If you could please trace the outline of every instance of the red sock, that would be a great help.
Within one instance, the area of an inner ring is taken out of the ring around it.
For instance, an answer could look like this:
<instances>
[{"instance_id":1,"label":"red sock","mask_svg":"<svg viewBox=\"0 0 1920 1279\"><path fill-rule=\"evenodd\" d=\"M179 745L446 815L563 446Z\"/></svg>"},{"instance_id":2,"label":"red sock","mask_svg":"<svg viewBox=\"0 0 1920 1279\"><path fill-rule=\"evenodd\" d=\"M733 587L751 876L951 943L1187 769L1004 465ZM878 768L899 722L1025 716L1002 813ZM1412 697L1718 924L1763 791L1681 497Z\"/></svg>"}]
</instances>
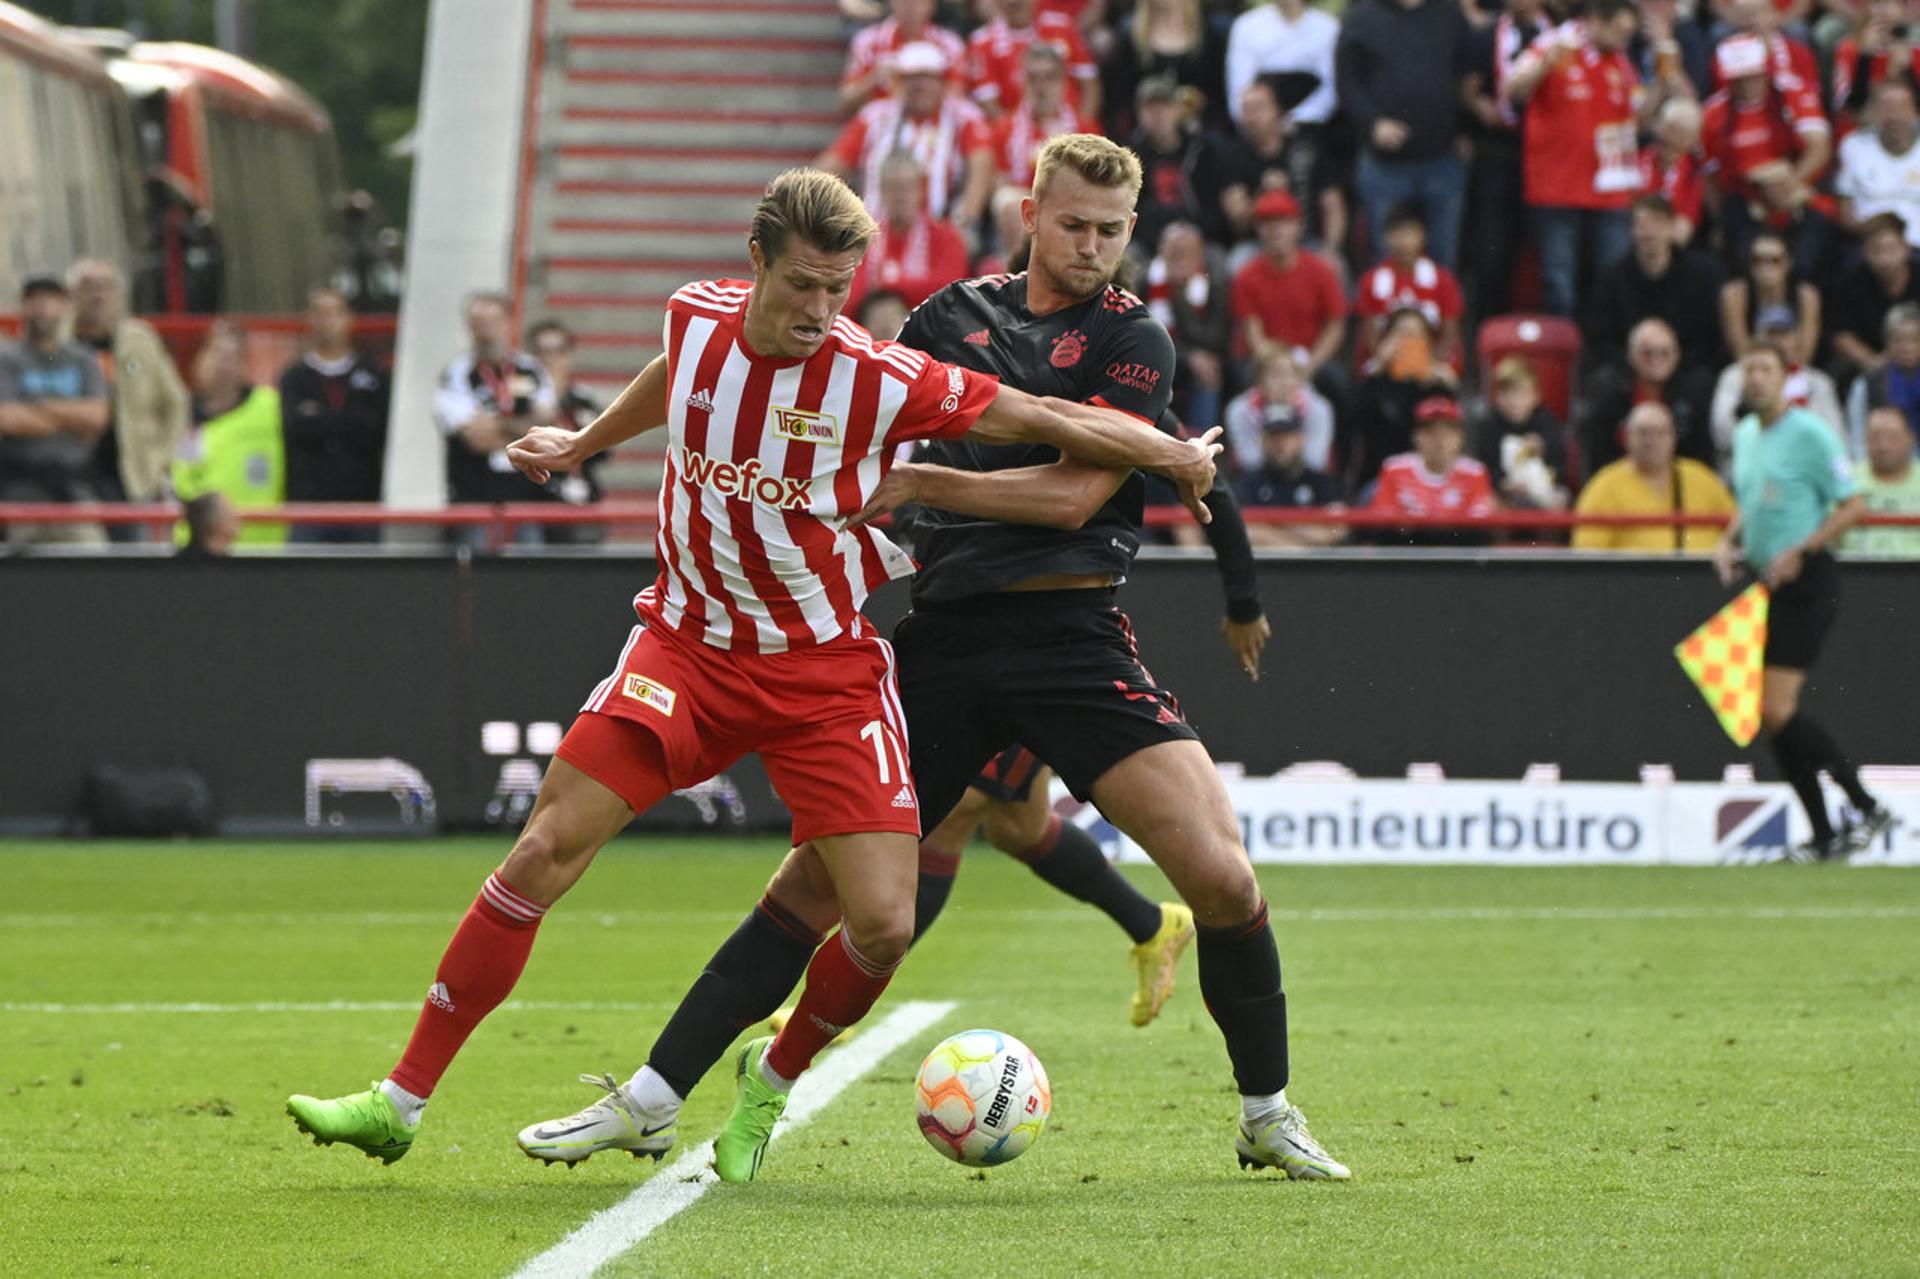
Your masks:
<instances>
[{"instance_id":1,"label":"red sock","mask_svg":"<svg viewBox=\"0 0 1920 1279\"><path fill-rule=\"evenodd\" d=\"M407 1048L389 1076L398 1087L422 1098L430 1096L438 1081L475 1026L509 995L525 966L540 922L547 909L515 892L496 873L488 878L445 950Z\"/></svg>"},{"instance_id":2,"label":"red sock","mask_svg":"<svg viewBox=\"0 0 1920 1279\"><path fill-rule=\"evenodd\" d=\"M858 953L842 928L816 951L807 969L805 988L794 1014L769 1048L764 1061L774 1073L786 1079L797 1079L811 1063L816 1054L849 1026L858 1022L871 1008L887 986L897 965L882 968Z\"/></svg>"}]
</instances>

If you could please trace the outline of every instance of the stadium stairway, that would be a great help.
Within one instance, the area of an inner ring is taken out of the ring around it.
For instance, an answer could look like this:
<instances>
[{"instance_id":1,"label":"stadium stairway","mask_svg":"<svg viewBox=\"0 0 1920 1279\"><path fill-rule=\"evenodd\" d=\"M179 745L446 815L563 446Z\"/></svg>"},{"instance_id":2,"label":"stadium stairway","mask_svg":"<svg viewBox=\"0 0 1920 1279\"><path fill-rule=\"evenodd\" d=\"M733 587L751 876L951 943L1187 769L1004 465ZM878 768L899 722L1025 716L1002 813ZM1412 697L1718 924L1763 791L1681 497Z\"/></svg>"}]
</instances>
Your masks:
<instances>
[{"instance_id":1,"label":"stadium stairway","mask_svg":"<svg viewBox=\"0 0 1920 1279\"><path fill-rule=\"evenodd\" d=\"M689 279L746 275L745 235L754 202L771 174L815 157L838 133L837 80L844 60L845 32L832 0L547 0L535 10L543 38L535 47L537 100L529 106L531 125L523 179L516 289L526 321L558 317L578 334L577 365L584 388L605 403L660 349L660 309L672 292ZM601 476L611 499L651 502L661 478L662 446L656 436L618 451Z\"/></svg>"}]
</instances>

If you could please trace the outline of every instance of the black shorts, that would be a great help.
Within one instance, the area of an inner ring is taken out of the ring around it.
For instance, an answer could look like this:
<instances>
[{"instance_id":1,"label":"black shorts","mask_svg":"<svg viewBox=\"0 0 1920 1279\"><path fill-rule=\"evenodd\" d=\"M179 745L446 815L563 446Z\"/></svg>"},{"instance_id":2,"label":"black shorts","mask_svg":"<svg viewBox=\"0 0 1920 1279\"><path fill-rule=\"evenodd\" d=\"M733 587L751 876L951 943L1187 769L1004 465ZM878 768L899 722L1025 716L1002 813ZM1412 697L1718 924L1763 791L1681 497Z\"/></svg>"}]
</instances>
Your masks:
<instances>
[{"instance_id":1,"label":"black shorts","mask_svg":"<svg viewBox=\"0 0 1920 1279\"><path fill-rule=\"evenodd\" d=\"M911 739L912 762L924 829L937 827L978 776L983 761L1014 744L1023 744L1060 775L1077 799L1089 800L1095 781L1121 760L1147 747L1174 740L1198 740L1171 693L1157 685L1139 660L1128 618L1113 605L1111 589L1046 592L1006 592L916 608L895 629L899 686Z\"/></svg>"},{"instance_id":2,"label":"black shorts","mask_svg":"<svg viewBox=\"0 0 1920 1279\"><path fill-rule=\"evenodd\" d=\"M1045 765L1022 745L1007 748L993 757L970 784L998 803L1021 803L1029 798L1036 778Z\"/></svg>"},{"instance_id":3,"label":"black shorts","mask_svg":"<svg viewBox=\"0 0 1920 1279\"><path fill-rule=\"evenodd\" d=\"M1824 551L1806 557L1799 577L1771 593L1764 664L1805 671L1813 665L1837 616L1839 601L1839 569L1832 555Z\"/></svg>"}]
</instances>

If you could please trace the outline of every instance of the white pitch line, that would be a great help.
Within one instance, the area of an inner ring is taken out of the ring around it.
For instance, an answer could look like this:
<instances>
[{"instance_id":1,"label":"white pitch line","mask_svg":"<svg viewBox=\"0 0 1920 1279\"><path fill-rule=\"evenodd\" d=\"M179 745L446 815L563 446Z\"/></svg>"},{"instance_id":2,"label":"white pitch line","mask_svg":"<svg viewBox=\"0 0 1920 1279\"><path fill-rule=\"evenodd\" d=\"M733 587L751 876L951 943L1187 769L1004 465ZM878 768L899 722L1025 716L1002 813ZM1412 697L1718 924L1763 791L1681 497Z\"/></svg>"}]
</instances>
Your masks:
<instances>
[{"instance_id":1,"label":"white pitch line","mask_svg":"<svg viewBox=\"0 0 1920 1279\"><path fill-rule=\"evenodd\" d=\"M226 1014L418 1011L420 1001L337 1001L293 1002L282 1001L229 1003L185 1002L50 1003L46 1002L0 1002L0 1013L50 1014ZM656 1011L676 1007L671 1002L598 1002L508 1001L494 1011L575 1012L617 1012Z\"/></svg>"},{"instance_id":2,"label":"white pitch line","mask_svg":"<svg viewBox=\"0 0 1920 1279\"><path fill-rule=\"evenodd\" d=\"M531 1259L515 1274L514 1279L583 1279L645 1240L654 1230L690 1207L719 1182L710 1168L714 1144L710 1141L685 1152L621 1201L593 1216L553 1247ZM954 1002L914 1001L901 1004L844 1047L835 1050L799 1080L773 1137L775 1141L825 1108L845 1089L879 1065L889 1055L953 1010Z\"/></svg>"},{"instance_id":3,"label":"white pitch line","mask_svg":"<svg viewBox=\"0 0 1920 1279\"><path fill-rule=\"evenodd\" d=\"M1570 920L1612 921L1665 920L1900 919L1920 917L1920 905L1906 906L1769 906L1691 907L1477 906L1393 908L1389 907L1270 909L1270 918L1277 922L1408 922ZM423 925L450 927L459 921L455 914L234 914L0 914L0 931L39 928L121 928L136 924L167 927L270 927L311 926L368 927ZM738 921L738 912L648 912L585 913L547 917L542 927L573 923L613 927L641 925L691 925ZM1100 923L1099 914L1076 908L989 912L1000 921ZM973 913L966 908L955 907L957 913Z\"/></svg>"},{"instance_id":4,"label":"white pitch line","mask_svg":"<svg viewBox=\"0 0 1920 1279\"><path fill-rule=\"evenodd\" d=\"M0 914L0 927L8 929L90 927L216 927L227 929L251 927L276 928L295 926L386 927L430 926L450 929L461 921L458 910L433 912L154 912L22 913ZM739 911L581 911L548 916L542 923L546 928L559 924L595 924L603 927L737 922L741 916Z\"/></svg>"}]
</instances>

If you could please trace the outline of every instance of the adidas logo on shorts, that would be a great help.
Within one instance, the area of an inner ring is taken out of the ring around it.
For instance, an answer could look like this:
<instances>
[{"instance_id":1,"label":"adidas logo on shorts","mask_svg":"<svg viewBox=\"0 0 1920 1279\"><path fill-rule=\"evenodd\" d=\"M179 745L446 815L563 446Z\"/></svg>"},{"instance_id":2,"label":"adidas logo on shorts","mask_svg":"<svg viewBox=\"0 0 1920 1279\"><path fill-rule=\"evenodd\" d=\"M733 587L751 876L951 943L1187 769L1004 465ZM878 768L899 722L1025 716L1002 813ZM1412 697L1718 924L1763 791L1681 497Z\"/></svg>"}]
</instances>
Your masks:
<instances>
[{"instance_id":1,"label":"adidas logo on shorts","mask_svg":"<svg viewBox=\"0 0 1920 1279\"><path fill-rule=\"evenodd\" d=\"M892 801L892 807L903 809L917 809L917 802L913 789L909 786L902 786Z\"/></svg>"}]
</instances>

